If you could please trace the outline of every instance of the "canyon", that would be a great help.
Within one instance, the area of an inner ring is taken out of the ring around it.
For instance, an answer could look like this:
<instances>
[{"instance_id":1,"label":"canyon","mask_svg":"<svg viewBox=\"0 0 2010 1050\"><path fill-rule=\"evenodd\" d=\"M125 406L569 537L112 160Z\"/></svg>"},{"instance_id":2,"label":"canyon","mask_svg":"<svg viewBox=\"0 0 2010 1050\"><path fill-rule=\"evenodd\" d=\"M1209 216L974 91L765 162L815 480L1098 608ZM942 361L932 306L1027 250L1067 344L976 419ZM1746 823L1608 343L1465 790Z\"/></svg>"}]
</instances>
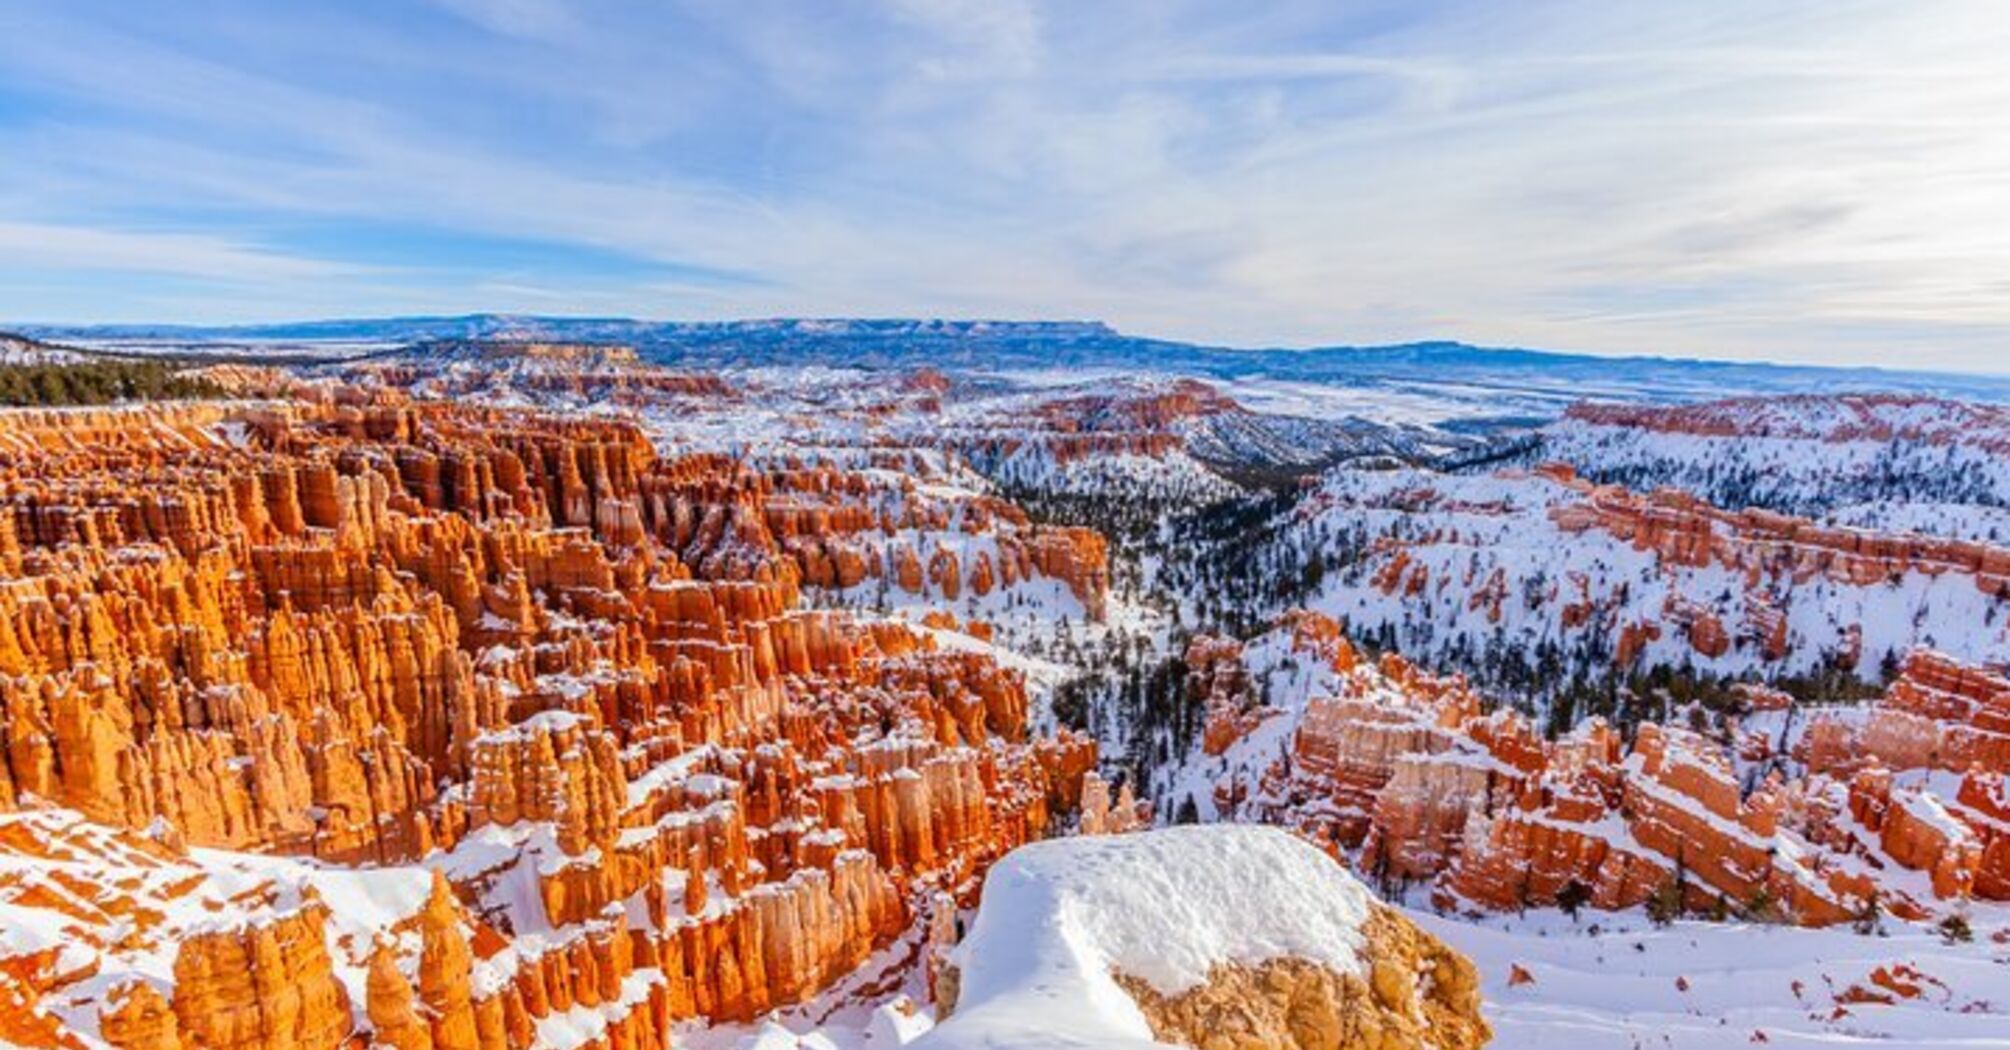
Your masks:
<instances>
[{"instance_id":1,"label":"canyon","mask_svg":"<svg viewBox=\"0 0 2010 1050\"><path fill-rule=\"evenodd\" d=\"M5 419L0 611L0 802L7 858L0 898L33 950L8 953L11 1039L26 1046L320 1047L368 1027L389 1046L526 1047L564 1042L554 1028L588 1030L596 1045L659 1046L680 1019L748 1020L820 990L910 932L933 892L970 895L984 866L1076 807L1097 747L1069 731L1030 738L1024 678L981 653L939 644L938 630L802 607L804 578L851 572L943 592L1052 580L1094 613L1107 583L1097 536L1029 526L993 503L958 503L832 468L760 471L717 457L660 458L634 426L400 400L335 386L320 402L20 413ZM411 910L376 930L357 929L320 881L350 868L397 887ZM921 524L984 539L972 562L883 542L885 534ZM218 876L210 850L298 859L259 879Z\"/></svg>"},{"instance_id":2,"label":"canyon","mask_svg":"<svg viewBox=\"0 0 2010 1050\"><path fill-rule=\"evenodd\" d=\"M1812 1030L1843 1032L1884 995L1899 1012L1993 1010L1950 970L1996 950L2010 893L2010 687L2002 610L2010 554L1982 530L1922 532L1811 508L1723 507L1692 477L1613 473L1577 449L1589 427L1641 442L1766 436L1712 421L1733 408L1578 407L1534 434L1258 410L1277 390L1158 375L1025 380L957 369L665 369L631 347L546 340L443 340L335 361L205 365L217 399L0 412L0 1039L31 1047L472 1049L956 1045L992 1037L1023 995L970 977L1014 951L982 929L1030 922L1011 889L1028 872L1094 898L1097 861L1174 849L1202 880L1176 892L1210 900L1255 893L1296 925L1328 921L1319 901L1192 858L1237 848L1304 872L1368 962L1208 947L1179 981L1119 965L1083 980L1122 1001L1122 1038L1206 1047L1226 1024L1245 1045L1417 1045L1419 1015L1459 1047L1484 1043L1490 1018L1545 988L1542 966L1484 939L1490 921L1586 915L1777 931L1972 929L1976 938L1915 978L1851 976ZM1768 427L1783 440L1854 449L1864 440L1959 447L1974 430ZM1961 994L1914 1002L1888 986L1952 980ZM1166 833L1212 835L1212 845L1159 845Z\"/></svg>"}]
</instances>

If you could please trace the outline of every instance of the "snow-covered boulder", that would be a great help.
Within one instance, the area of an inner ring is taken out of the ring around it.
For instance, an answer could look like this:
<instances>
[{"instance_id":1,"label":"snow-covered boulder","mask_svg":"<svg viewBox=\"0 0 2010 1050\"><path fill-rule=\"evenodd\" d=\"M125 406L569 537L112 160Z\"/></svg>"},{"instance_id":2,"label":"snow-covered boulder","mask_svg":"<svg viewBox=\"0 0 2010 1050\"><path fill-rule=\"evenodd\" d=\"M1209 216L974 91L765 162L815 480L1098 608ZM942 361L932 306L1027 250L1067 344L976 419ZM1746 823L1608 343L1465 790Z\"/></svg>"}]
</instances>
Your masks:
<instances>
[{"instance_id":1,"label":"snow-covered boulder","mask_svg":"<svg viewBox=\"0 0 2010 1050\"><path fill-rule=\"evenodd\" d=\"M1020 848L991 869L971 932L954 952L940 992L942 1023L914 1045L923 1049L1152 1046L1378 1048L1480 1046L1490 1034L1479 1014L1478 977L1471 963L1373 899L1366 888L1320 850L1280 830L1261 826L1213 825L1048 841Z\"/></svg>"}]
</instances>

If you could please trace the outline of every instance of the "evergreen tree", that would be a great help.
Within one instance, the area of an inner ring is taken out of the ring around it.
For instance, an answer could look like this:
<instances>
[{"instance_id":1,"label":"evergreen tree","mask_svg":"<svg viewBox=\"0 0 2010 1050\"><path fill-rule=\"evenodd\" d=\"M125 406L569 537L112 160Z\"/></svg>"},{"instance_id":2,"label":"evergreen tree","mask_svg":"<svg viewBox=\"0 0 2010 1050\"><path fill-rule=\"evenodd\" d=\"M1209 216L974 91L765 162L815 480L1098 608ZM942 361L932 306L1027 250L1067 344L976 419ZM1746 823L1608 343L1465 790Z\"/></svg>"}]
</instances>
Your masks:
<instances>
[{"instance_id":1,"label":"evergreen tree","mask_svg":"<svg viewBox=\"0 0 2010 1050\"><path fill-rule=\"evenodd\" d=\"M1590 888L1580 881L1574 878L1567 882L1556 894L1556 905L1574 921L1578 918L1581 908L1590 901L1592 895Z\"/></svg>"}]
</instances>

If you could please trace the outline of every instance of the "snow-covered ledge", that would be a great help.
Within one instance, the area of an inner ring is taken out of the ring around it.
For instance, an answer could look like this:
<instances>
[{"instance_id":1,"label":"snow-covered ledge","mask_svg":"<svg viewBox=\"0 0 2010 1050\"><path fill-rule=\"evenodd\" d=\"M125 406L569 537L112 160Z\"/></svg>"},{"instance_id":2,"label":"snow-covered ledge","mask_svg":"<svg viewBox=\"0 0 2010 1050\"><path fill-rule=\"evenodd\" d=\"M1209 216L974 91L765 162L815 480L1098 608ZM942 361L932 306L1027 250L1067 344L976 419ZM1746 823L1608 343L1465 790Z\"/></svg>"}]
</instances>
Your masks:
<instances>
[{"instance_id":1,"label":"snow-covered ledge","mask_svg":"<svg viewBox=\"0 0 2010 1050\"><path fill-rule=\"evenodd\" d=\"M985 1047L1213 1047L1460 1048L1483 1045L1489 1033L1479 1015L1478 978L1472 964L1373 899L1367 890L1324 852L1280 830L1259 826L1215 825L1047 841L1019 849L992 868L971 933L955 951L944 981L941 1024L914 1046L928 1050Z\"/></svg>"}]
</instances>

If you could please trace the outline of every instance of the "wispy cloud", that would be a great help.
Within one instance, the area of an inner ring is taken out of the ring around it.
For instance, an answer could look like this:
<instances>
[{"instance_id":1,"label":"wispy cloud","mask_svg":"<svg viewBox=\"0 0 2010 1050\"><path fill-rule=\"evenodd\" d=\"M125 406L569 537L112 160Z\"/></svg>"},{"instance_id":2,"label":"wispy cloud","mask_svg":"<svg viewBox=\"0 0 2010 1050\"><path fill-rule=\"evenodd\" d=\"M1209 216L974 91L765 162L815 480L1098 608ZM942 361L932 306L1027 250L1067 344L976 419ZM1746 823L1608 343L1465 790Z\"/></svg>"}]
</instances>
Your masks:
<instances>
[{"instance_id":1,"label":"wispy cloud","mask_svg":"<svg viewBox=\"0 0 2010 1050\"><path fill-rule=\"evenodd\" d=\"M537 39L548 39L576 32L581 25L570 5L563 0L435 0L446 9L482 27L501 34Z\"/></svg>"},{"instance_id":2,"label":"wispy cloud","mask_svg":"<svg viewBox=\"0 0 2010 1050\"><path fill-rule=\"evenodd\" d=\"M941 42L951 46L951 52L926 58L918 69L932 79L985 79L997 76L1029 76L1039 68L1043 52L1040 17L1030 0L890 0L890 8L899 18L925 28Z\"/></svg>"},{"instance_id":3,"label":"wispy cloud","mask_svg":"<svg viewBox=\"0 0 2010 1050\"><path fill-rule=\"evenodd\" d=\"M369 268L292 255L224 238L188 233L131 231L34 223L0 221L0 264L9 268L139 273L213 279L247 283L358 276L368 272Z\"/></svg>"},{"instance_id":4,"label":"wispy cloud","mask_svg":"<svg viewBox=\"0 0 2010 1050\"><path fill-rule=\"evenodd\" d=\"M124 312L173 302L245 318L290 305L363 313L407 304L667 314L875 313L1097 316L1153 333L1261 345L1451 337L1596 350L1992 366L2010 329L2010 230L2000 187L2010 183L2010 23L1991 0L1704 1L1690 4L1276 3L1249 10L1200 3L878 0L828 3L457 0L368 14L354 5L213 0L199 17L109 0L22 0L0 15L0 147L13 162L0 169L0 246L35 265L37 279L0 282L0 316L36 317L63 300ZM346 223L408 229L367 251L294 232ZM501 254L486 272L427 237L550 245ZM120 271L177 275L175 288L120 284Z\"/></svg>"}]
</instances>

